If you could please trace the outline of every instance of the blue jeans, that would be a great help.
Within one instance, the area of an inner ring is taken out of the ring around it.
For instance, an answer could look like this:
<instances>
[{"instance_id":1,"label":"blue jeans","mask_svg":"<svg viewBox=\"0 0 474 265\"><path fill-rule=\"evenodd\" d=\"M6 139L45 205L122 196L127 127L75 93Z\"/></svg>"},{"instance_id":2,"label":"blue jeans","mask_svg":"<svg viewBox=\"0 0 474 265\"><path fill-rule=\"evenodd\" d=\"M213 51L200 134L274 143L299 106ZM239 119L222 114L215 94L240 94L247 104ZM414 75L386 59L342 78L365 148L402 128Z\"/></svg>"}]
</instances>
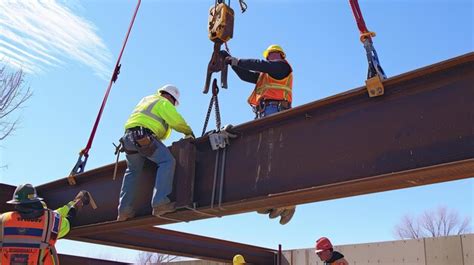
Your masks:
<instances>
[{"instance_id":1,"label":"blue jeans","mask_svg":"<svg viewBox=\"0 0 474 265\"><path fill-rule=\"evenodd\" d=\"M263 111L257 114L256 119L263 118L272 115L281 111L279 107L276 105L269 105L265 106Z\"/></svg>"},{"instance_id":2,"label":"blue jeans","mask_svg":"<svg viewBox=\"0 0 474 265\"><path fill-rule=\"evenodd\" d=\"M142 187L140 179L145 160L148 159L156 163L158 167L156 174L155 183L151 205L153 208L169 201L168 196L172 191L173 181L176 161L166 146L160 141L153 138L152 144L155 145L156 149L151 156L147 156L141 153L135 145L133 138L131 133L126 133L123 138L123 144L125 149L129 151L136 151L139 153L129 154L126 155L127 168L124 175L120 196L118 211L120 216L132 217L135 215L134 204L134 199Z\"/></svg>"}]
</instances>

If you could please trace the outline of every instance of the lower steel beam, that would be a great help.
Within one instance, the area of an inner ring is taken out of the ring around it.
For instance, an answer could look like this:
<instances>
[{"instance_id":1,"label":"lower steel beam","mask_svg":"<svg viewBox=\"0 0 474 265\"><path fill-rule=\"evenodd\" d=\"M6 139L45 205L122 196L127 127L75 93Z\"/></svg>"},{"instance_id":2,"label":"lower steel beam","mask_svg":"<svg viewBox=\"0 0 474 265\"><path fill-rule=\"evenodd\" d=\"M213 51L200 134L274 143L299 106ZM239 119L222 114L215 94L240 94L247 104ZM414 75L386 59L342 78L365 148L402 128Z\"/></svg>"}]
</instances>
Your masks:
<instances>
[{"instance_id":1,"label":"lower steel beam","mask_svg":"<svg viewBox=\"0 0 474 265\"><path fill-rule=\"evenodd\" d=\"M101 232L83 237L72 237L70 239L93 243L122 247L151 252L156 252L173 255L183 256L183 252L188 257L225 262L230 262L235 254L241 254L245 257L246 261L252 264L264 264L269 265L276 264L277 250L269 249L201 236L153 227L143 228L131 228L105 232Z\"/></svg>"}]
</instances>

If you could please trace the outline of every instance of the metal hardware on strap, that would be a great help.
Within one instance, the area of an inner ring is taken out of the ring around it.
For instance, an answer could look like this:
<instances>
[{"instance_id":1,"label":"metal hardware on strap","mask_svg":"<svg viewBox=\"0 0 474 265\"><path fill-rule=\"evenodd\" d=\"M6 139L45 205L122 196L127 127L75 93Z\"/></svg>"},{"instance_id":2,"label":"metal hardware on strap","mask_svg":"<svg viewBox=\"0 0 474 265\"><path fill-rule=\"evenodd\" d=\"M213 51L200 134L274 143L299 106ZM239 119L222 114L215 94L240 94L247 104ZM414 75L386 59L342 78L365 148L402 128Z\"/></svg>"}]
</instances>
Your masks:
<instances>
[{"instance_id":1,"label":"metal hardware on strap","mask_svg":"<svg viewBox=\"0 0 474 265\"><path fill-rule=\"evenodd\" d=\"M238 134L231 132L233 126L228 124L225 128L219 131L213 133L209 135L209 139L211 147L211 149L215 151L215 150L222 149L226 148L226 146L230 145L230 139L232 138L236 138Z\"/></svg>"},{"instance_id":2,"label":"metal hardware on strap","mask_svg":"<svg viewBox=\"0 0 474 265\"><path fill-rule=\"evenodd\" d=\"M216 154L214 173L213 184L211 199L211 209L215 208L214 207L214 202L215 200L217 181L218 176L220 180L219 186L218 203L218 209L224 209L221 207L223 195L223 189L225 173L226 155L226 148L230 143L230 138L236 138L237 134L230 132L232 128L232 125L227 125L224 129L209 135L209 139L212 150L217 151Z\"/></svg>"}]
</instances>

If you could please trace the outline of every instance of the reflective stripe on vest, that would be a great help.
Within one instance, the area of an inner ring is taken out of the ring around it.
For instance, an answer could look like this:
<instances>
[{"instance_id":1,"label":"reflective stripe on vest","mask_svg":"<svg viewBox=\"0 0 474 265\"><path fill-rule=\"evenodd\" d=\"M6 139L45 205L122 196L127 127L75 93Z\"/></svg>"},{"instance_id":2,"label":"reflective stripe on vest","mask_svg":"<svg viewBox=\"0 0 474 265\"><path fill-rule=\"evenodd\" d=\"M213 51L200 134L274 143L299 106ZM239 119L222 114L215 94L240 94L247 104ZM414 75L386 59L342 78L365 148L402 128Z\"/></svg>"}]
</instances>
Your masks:
<instances>
[{"instance_id":1,"label":"reflective stripe on vest","mask_svg":"<svg viewBox=\"0 0 474 265\"><path fill-rule=\"evenodd\" d=\"M161 124L165 130L166 131L168 130L169 126L165 121L165 120L160 117L152 112L152 111L155 106L161 99L162 98L158 98L150 103L146 109L141 111L136 111L133 113L140 113L146 115L150 117Z\"/></svg>"},{"instance_id":2,"label":"reflective stripe on vest","mask_svg":"<svg viewBox=\"0 0 474 265\"><path fill-rule=\"evenodd\" d=\"M267 73L261 72L256 83L256 85L252 93L248 99L248 103L253 106L256 106L260 104L261 100L285 100L291 103L292 99L293 73L291 69L291 72L284 78L279 80L272 77Z\"/></svg>"},{"instance_id":3,"label":"reflective stripe on vest","mask_svg":"<svg viewBox=\"0 0 474 265\"><path fill-rule=\"evenodd\" d=\"M262 73L259 78L261 78L264 80L258 80L257 84L261 85L255 88L257 94L264 94L268 89L272 89L283 90L287 92L292 92L291 84L292 80L292 73L291 73L285 78L281 80L277 80L273 78L268 74L266 73ZM276 81L278 82L270 82L271 80ZM276 83L280 82L285 84Z\"/></svg>"}]
</instances>

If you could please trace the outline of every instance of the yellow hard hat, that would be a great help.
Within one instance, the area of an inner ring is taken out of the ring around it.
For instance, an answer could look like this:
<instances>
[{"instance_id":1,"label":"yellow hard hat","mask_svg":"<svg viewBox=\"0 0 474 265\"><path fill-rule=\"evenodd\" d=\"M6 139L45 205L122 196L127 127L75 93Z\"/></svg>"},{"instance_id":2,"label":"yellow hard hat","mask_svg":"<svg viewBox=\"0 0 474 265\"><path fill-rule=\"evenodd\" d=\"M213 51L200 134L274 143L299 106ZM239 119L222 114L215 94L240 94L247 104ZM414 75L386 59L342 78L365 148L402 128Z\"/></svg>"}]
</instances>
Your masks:
<instances>
[{"instance_id":1,"label":"yellow hard hat","mask_svg":"<svg viewBox=\"0 0 474 265\"><path fill-rule=\"evenodd\" d=\"M272 44L274 45L270 45L263 53L263 55L265 59L267 58L269 53L272 52L279 52L281 53L283 58L287 57L286 56L281 46L280 45Z\"/></svg>"},{"instance_id":2,"label":"yellow hard hat","mask_svg":"<svg viewBox=\"0 0 474 265\"><path fill-rule=\"evenodd\" d=\"M234 256L233 259L233 265L247 264L246 263L246 262L243 256L239 254L238 254Z\"/></svg>"}]
</instances>

